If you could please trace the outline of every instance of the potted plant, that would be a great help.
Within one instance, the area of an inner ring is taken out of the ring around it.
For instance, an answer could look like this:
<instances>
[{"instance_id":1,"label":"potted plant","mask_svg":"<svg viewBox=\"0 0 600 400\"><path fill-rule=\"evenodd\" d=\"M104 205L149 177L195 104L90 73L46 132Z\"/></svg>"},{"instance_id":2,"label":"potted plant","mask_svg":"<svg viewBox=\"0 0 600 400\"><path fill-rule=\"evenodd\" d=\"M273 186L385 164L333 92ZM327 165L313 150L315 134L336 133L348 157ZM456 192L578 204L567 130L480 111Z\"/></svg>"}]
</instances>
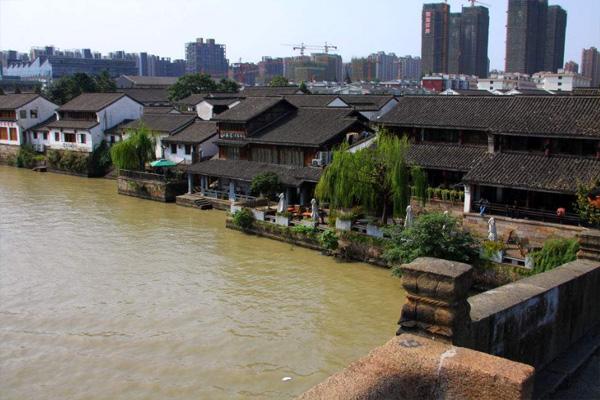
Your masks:
<instances>
[{"instance_id":1,"label":"potted plant","mask_svg":"<svg viewBox=\"0 0 600 400\"><path fill-rule=\"evenodd\" d=\"M381 238L385 237L384 236L384 232L383 231L381 222L376 218L369 218L367 225L367 232L366 230L367 235L374 237Z\"/></svg>"},{"instance_id":2,"label":"potted plant","mask_svg":"<svg viewBox=\"0 0 600 400\"><path fill-rule=\"evenodd\" d=\"M290 225L290 219L292 215L290 212L286 211L282 212L278 212L276 215L275 222L277 225L286 226L286 227Z\"/></svg>"},{"instance_id":3,"label":"potted plant","mask_svg":"<svg viewBox=\"0 0 600 400\"><path fill-rule=\"evenodd\" d=\"M504 257L505 249L505 244L499 241L494 241L486 240L482 242L482 246L480 250L480 254L481 258L489 260L497 263L501 263Z\"/></svg>"},{"instance_id":4,"label":"potted plant","mask_svg":"<svg viewBox=\"0 0 600 400\"><path fill-rule=\"evenodd\" d=\"M340 230L347 231L351 230L352 222L354 214L350 211L346 211L342 210L337 213L335 225L336 229Z\"/></svg>"}]
</instances>

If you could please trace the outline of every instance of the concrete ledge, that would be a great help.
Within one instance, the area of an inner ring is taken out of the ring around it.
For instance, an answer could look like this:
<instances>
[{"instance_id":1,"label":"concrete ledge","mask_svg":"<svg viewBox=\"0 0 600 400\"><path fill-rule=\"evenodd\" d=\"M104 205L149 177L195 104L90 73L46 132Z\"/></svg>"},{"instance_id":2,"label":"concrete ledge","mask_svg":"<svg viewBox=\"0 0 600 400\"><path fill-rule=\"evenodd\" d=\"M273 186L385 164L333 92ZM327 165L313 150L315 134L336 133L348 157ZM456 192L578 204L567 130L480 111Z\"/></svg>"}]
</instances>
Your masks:
<instances>
[{"instance_id":1,"label":"concrete ledge","mask_svg":"<svg viewBox=\"0 0 600 400\"><path fill-rule=\"evenodd\" d=\"M491 400L528 399L532 397L534 368L530 366L464 348L457 347L410 334L403 334L394 338L365 357L353 363L346 369L335 375L301 395L298 400L335 399L341 400L376 399L439 399L443 398Z\"/></svg>"}]
</instances>

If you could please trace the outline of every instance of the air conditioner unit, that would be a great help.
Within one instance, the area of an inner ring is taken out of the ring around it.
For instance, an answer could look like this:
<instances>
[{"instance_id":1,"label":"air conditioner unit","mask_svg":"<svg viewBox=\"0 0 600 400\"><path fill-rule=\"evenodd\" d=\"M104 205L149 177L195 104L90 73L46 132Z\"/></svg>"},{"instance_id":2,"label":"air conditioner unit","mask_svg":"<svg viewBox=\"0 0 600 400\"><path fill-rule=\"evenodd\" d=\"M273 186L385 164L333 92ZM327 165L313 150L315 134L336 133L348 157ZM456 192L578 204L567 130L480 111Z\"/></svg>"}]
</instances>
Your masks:
<instances>
[{"instance_id":1,"label":"air conditioner unit","mask_svg":"<svg viewBox=\"0 0 600 400\"><path fill-rule=\"evenodd\" d=\"M319 159L312 159L311 164L312 167L318 167L322 166L321 160Z\"/></svg>"}]
</instances>

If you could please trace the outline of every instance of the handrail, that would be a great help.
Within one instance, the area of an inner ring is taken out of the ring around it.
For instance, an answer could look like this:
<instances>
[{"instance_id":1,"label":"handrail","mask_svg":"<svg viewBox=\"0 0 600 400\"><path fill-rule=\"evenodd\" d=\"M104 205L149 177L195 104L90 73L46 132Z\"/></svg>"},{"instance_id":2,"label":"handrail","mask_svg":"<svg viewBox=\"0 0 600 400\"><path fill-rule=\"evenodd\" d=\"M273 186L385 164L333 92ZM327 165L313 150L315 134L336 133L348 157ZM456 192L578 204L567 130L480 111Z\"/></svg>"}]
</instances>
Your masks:
<instances>
[{"instance_id":1,"label":"handrail","mask_svg":"<svg viewBox=\"0 0 600 400\"><path fill-rule=\"evenodd\" d=\"M526 218L534 220L541 220L542 222L565 223L572 225L580 225L582 222L577 214L571 213L567 213L563 216L559 216L555 213L549 211L545 211L524 207L515 207L507 204L493 203L489 203L486 207L486 213L488 214L505 216L511 218ZM472 212L479 212L479 206L478 202L474 202L472 206Z\"/></svg>"},{"instance_id":2,"label":"handrail","mask_svg":"<svg viewBox=\"0 0 600 400\"><path fill-rule=\"evenodd\" d=\"M134 179L152 180L159 181L168 181L167 177L164 175L139 171L126 170L120 169L119 172L119 176L126 177Z\"/></svg>"}]
</instances>

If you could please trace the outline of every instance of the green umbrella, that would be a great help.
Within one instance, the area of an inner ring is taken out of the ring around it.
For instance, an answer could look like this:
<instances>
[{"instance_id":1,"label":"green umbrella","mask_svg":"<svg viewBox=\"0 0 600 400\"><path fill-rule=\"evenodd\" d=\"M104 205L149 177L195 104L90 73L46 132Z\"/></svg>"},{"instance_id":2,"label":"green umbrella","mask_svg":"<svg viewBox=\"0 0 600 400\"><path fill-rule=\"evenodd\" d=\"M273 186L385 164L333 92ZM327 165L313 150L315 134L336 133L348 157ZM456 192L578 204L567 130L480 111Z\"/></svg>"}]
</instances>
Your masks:
<instances>
[{"instance_id":1,"label":"green umbrella","mask_svg":"<svg viewBox=\"0 0 600 400\"><path fill-rule=\"evenodd\" d=\"M155 161L154 161L149 164L153 167L173 167L177 165L177 164L169 160L164 159L160 159Z\"/></svg>"}]
</instances>

